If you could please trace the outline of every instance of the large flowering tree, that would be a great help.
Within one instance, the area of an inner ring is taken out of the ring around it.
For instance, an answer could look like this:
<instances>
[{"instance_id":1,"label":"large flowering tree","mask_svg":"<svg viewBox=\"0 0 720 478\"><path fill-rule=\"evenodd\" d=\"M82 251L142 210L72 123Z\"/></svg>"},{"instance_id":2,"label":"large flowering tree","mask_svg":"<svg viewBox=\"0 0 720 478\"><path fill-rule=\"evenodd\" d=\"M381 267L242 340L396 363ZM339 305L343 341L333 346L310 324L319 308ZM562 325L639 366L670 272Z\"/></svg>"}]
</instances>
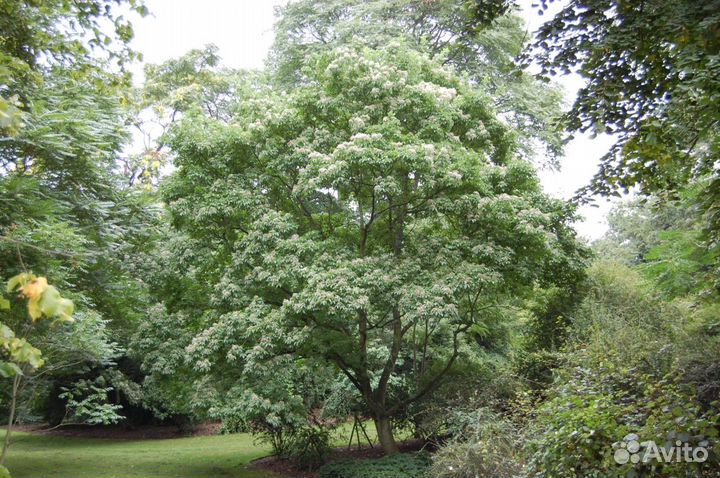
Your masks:
<instances>
[{"instance_id":1,"label":"large flowering tree","mask_svg":"<svg viewBox=\"0 0 720 478\"><path fill-rule=\"evenodd\" d=\"M195 337L187 348L197 372L238 380L244 389L261 386L249 379L270 360L282 356L310 358L334 365L352 383L375 423L384 450L397 452L391 420L408 406L430 395L453 367L460 366L473 336L534 286L578 273L583 255L568 224L573 210L566 204L543 194L532 166L516 158L516 133L495 115L488 96L433 60L397 44L377 50L351 46L315 55L304 64L302 84L290 92L276 93L258 81L235 88L239 98L230 122L189 115L178 126L172 142L179 167L163 191L175 225L195 247L178 249L183 256L201 259L186 266L187 274L213 284L210 299L193 305ZM264 373L262 381L272 380L272 374Z\"/></svg>"}]
</instances>

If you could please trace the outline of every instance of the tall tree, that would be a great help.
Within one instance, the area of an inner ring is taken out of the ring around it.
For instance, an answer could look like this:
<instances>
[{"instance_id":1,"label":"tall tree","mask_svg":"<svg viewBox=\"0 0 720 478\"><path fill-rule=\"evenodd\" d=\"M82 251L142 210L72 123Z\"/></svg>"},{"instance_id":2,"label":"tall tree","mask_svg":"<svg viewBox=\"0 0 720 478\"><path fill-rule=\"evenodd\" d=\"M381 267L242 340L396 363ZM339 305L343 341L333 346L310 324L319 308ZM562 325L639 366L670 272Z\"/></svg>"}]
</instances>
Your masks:
<instances>
[{"instance_id":1,"label":"tall tree","mask_svg":"<svg viewBox=\"0 0 720 478\"><path fill-rule=\"evenodd\" d=\"M391 420L408 406L433 393L448 372L462 362L473 332L502 315L502 311L534 286L578 273L583 255L568 224L574 215L571 206L543 195L532 165L517 158L517 133L496 116L490 96L416 50L397 44L378 50L355 45L313 55L302 64L303 78L293 91L279 93L257 83L246 86L229 122L194 114L181 122L171 141L178 169L163 189L173 223L201 250L189 253L178 250L183 258L201 256L204 261L186 266L187 272L211 285L205 311L192 310L202 330L187 348L190 362L203 374L252 376L268 360L280 356L310 357L334 364L356 388L376 424L382 446L389 454L397 451ZM246 393L255 385L247 380Z\"/></svg>"},{"instance_id":2,"label":"tall tree","mask_svg":"<svg viewBox=\"0 0 720 478\"><path fill-rule=\"evenodd\" d=\"M129 77L125 65L139 56L127 46L133 34L126 12L146 13L141 1L88 0L80 2L23 0L0 2L0 162L0 268L5 276L30 270L48 277L71 297L78 307L77 326L72 332L62 329L51 334L46 327L35 327L29 339L44 350L48 364L27 393L36 395L35 404L55 392L53 381L72 381L74 376L109 366L119 353L107 329L114 327L114 341L124 342L132 322L140 316L143 285L132 274L130 257L146 244L153 231L144 227L151 223L144 197L120 187L122 183L116 172L116 158L128 136L126 129ZM12 310L5 321L14 328L25 317Z\"/></svg>"},{"instance_id":3,"label":"tall tree","mask_svg":"<svg viewBox=\"0 0 720 478\"><path fill-rule=\"evenodd\" d=\"M158 184L163 170L171 162L171 154L166 143L166 134L183 115L191 111L201 111L206 114L218 118L227 118L226 104L230 96L234 76L241 73L220 68L217 47L213 45L208 45L201 49L195 49L176 59L172 59L160 64L146 64L144 70L145 81L141 87L135 89L133 105L135 110L131 120L132 126L142 137L141 149L130 153L120 159L123 171L130 185L143 184L149 189Z\"/></svg>"},{"instance_id":4,"label":"tall tree","mask_svg":"<svg viewBox=\"0 0 720 478\"><path fill-rule=\"evenodd\" d=\"M670 201L653 198L639 198L619 204L609 213L608 222L610 227L605 236L593 245L600 256L632 266L647 276L658 290L667 298L685 297L698 302L715 302L720 288L717 271L714 267L717 253L708 247L703 240L704 221L696 214L699 199L706 187L709 179L679 191L679 200Z\"/></svg>"},{"instance_id":5,"label":"tall tree","mask_svg":"<svg viewBox=\"0 0 720 478\"><path fill-rule=\"evenodd\" d=\"M521 136L519 154L553 166L562 150L561 129L554 124L561 112L562 93L557 87L537 79L517 66L516 61L530 37L509 1L499 0L476 2L460 2L456 0L298 0L290 2L279 11L276 27L276 39L270 54L270 66L280 84L284 85L301 80L303 59L307 54L358 41L374 49L401 38L414 49L427 53L442 63L453 67L490 93L498 114L511 123Z\"/></svg>"}]
</instances>

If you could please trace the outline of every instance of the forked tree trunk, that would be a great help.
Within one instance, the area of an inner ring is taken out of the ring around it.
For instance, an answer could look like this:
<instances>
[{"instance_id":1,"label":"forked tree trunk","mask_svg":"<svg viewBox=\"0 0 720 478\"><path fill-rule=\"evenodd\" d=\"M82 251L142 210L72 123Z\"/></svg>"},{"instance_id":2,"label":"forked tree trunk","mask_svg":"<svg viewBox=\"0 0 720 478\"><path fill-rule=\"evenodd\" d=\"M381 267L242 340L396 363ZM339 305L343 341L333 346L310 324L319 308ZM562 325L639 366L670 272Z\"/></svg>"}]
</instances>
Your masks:
<instances>
[{"instance_id":1,"label":"forked tree trunk","mask_svg":"<svg viewBox=\"0 0 720 478\"><path fill-rule=\"evenodd\" d=\"M381 446L387 455L395 454L399 452L399 448L394 438L391 420L386 417L374 418L374 421Z\"/></svg>"}]
</instances>

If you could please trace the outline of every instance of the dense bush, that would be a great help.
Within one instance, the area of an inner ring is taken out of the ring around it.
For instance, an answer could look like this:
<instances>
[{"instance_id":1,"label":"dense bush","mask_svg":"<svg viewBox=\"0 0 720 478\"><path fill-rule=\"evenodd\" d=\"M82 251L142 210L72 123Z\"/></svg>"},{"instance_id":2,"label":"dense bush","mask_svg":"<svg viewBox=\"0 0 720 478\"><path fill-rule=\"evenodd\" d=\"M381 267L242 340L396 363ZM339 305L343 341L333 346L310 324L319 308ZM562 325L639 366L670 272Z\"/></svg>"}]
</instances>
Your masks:
<instances>
[{"instance_id":1,"label":"dense bush","mask_svg":"<svg viewBox=\"0 0 720 478\"><path fill-rule=\"evenodd\" d=\"M324 464L330 452L330 433L325 427L303 427L292 434L287 445L284 455L295 467L305 470L314 470Z\"/></svg>"},{"instance_id":2,"label":"dense bush","mask_svg":"<svg viewBox=\"0 0 720 478\"><path fill-rule=\"evenodd\" d=\"M486 409L468 411L455 411L448 420L453 437L433 455L433 462L430 475L435 478L473 478L478 477L509 478L520 475L521 463L518 444L519 439L518 430L507 421Z\"/></svg>"},{"instance_id":3,"label":"dense bush","mask_svg":"<svg viewBox=\"0 0 720 478\"><path fill-rule=\"evenodd\" d=\"M612 264L596 264L590 271L592 289L573 319L570 345L563 355L563 363L556 372L556 380L529 431L529 472L537 477L595 477L616 476L639 477L701 477L718 476L717 446L718 428L717 403L701 403L697 386L688 380L687 356L700 342L710 347L713 341L698 333L694 311L680 303L668 303L658 299L640 278L629 268ZM619 463L614 459L615 452L629 446L628 436L639 442L652 441L669 449L679 441L694 447L701 443L710 452L707 461L698 464L681 461L665 462L659 460Z\"/></svg>"},{"instance_id":4,"label":"dense bush","mask_svg":"<svg viewBox=\"0 0 720 478\"><path fill-rule=\"evenodd\" d=\"M416 454L397 454L373 460L369 459L361 460L342 460L330 463L320 468L315 478L421 478L427 476L429 464L429 457L423 453Z\"/></svg>"},{"instance_id":5,"label":"dense bush","mask_svg":"<svg viewBox=\"0 0 720 478\"><path fill-rule=\"evenodd\" d=\"M617 367L611 356L592 369L576 367L555 392L556 396L541 407L539 416L531 435L537 437L527 446L531 452L530 467L536 476L549 477L602 477L612 475L634 477L681 477L718 476L717 456L712 450L717 447L718 415L711 411L703 411L695 400L691 389L681 386L668 378L662 379L633 367ZM674 446L676 438L694 447L703 442L709 453L708 461L701 463L666 463L658 462L618 464L614 459L614 452L621 446L623 437L638 435L637 441L653 441L660 446L667 444Z\"/></svg>"}]
</instances>

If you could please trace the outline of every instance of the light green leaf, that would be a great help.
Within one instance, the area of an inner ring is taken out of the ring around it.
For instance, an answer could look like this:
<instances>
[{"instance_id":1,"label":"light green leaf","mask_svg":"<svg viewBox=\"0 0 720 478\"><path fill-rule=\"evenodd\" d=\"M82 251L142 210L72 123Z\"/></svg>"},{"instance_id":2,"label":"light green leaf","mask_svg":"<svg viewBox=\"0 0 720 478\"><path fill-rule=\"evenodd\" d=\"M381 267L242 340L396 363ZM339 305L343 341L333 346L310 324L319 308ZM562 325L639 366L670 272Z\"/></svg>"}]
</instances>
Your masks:
<instances>
[{"instance_id":1,"label":"light green leaf","mask_svg":"<svg viewBox=\"0 0 720 478\"><path fill-rule=\"evenodd\" d=\"M22 371L19 366L14 363L10 362L0 362L0 376L5 378L9 378L13 377L17 375L23 375Z\"/></svg>"},{"instance_id":2,"label":"light green leaf","mask_svg":"<svg viewBox=\"0 0 720 478\"><path fill-rule=\"evenodd\" d=\"M22 286L34 279L36 276L27 272L23 272L13 277L8 280L6 289L7 293L11 293L16 290L20 286Z\"/></svg>"}]
</instances>

